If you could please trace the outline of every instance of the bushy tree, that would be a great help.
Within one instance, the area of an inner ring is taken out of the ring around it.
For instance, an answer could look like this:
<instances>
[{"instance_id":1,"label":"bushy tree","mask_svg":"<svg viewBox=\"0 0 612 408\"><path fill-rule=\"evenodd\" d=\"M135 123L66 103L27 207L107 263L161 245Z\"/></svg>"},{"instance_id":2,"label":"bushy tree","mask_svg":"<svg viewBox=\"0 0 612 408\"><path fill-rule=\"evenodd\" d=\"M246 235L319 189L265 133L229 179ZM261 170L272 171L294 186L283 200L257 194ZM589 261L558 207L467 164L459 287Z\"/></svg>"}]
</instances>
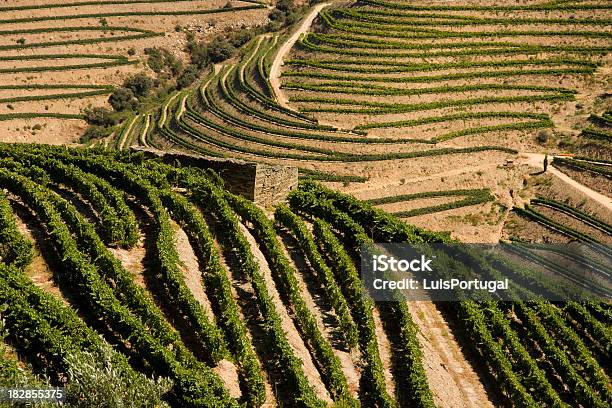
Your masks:
<instances>
[{"instance_id":1,"label":"bushy tree","mask_svg":"<svg viewBox=\"0 0 612 408\"><path fill-rule=\"evenodd\" d=\"M117 124L117 119L111 110L103 107L93 107L95 108L84 109L85 119L89 124L107 127L112 126Z\"/></svg>"},{"instance_id":2,"label":"bushy tree","mask_svg":"<svg viewBox=\"0 0 612 408\"><path fill-rule=\"evenodd\" d=\"M161 72L164 66L163 56L158 48L145 48L144 52L148 56L147 60L147 64L151 70L157 73Z\"/></svg>"},{"instance_id":3,"label":"bushy tree","mask_svg":"<svg viewBox=\"0 0 612 408\"><path fill-rule=\"evenodd\" d=\"M124 83L124 87L130 89L136 97L143 97L147 96L154 84L153 79L142 73L139 73L127 79Z\"/></svg>"},{"instance_id":4,"label":"bushy tree","mask_svg":"<svg viewBox=\"0 0 612 408\"><path fill-rule=\"evenodd\" d=\"M253 38L253 30L243 28L238 31L234 32L229 38L229 42L232 46L236 48L240 48Z\"/></svg>"},{"instance_id":5,"label":"bushy tree","mask_svg":"<svg viewBox=\"0 0 612 408\"><path fill-rule=\"evenodd\" d=\"M176 76L182 72L183 66L182 61L168 50L163 48L153 47L155 48L147 48L144 50L146 55L148 55L147 64L154 72L159 73L165 72L172 76Z\"/></svg>"},{"instance_id":6,"label":"bushy tree","mask_svg":"<svg viewBox=\"0 0 612 408\"><path fill-rule=\"evenodd\" d=\"M105 127L96 125L90 125L80 137L80 143L88 143L89 141L103 138L109 135L111 130Z\"/></svg>"},{"instance_id":7,"label":"bushy tree","mask_svg":"<svg viewBox=\"0 0 612 408\"><path fill-rule=\"evenodd\" d=\"M279 10L288 14L288 13L292 13L296 11L296 7L294 1L292 0L278 0L276 4L275 8Z\"/></svg>"},{"instance_id":8,"label":"bushy tree","mask_svg":"<svg viewBox=\"0 0 612 408\"><path fill-rule=\"evenodd\" d=\"M128 109L135 109L137 105L137 100L136 100L134 92L130 89L123 87L119 87L111 94L109 98L109 102L115 111L122 111Z\"/></svg>"},{"instance_id":9,"label":"bushy tree","mask_svg":"<svg viewBox=\"0 0 612 408\"><path fill-rule=\"evenodd\" d=\"M545 129L538 132L537 136L537 140L540 144L544 144L548 143L549 139L551 138L552 132L549 130Z\"/></svg>"},{"instance_id":10,"label":"bushy tree","mask_svg":"<svg viewBox=\"0 0 612 408\"><path fill-rule=\"evenodd\" d=\"M192 41L189 46L189 49L191 57L191 63L195 65L200 68L204 68L206 66L210 63L210 57L208 53L208 48L205 43L201 42L194 42Z\"/></svg>"},{"instance_id":11,"label":"bushy tree","mask_svg":"<svg viewBox=\"0 0 612 408\"><path fill-rule=\"evenodd\" d=\"M208 47L208 54L211 62L216 63L221 62L231 57L235 53L235 49L227 40L215 39Z\"/></svg>"},{"instance_id":12,"label":"bushy tree","mask_svg":"<svg viewBox=\"0 0 612 408\"><path fill-rule=\"evenodd\" d=\"M168 404L162 400L162 396L170 390L171 380L163 379L153 381L138 373L124 371L121 366L115 363L111 347L105 343L99 353L94 354L87 352L82 352L66 357L66 362L70 368L66 388L67 403L70 407L79 408L97 407L102 408L134 408L138 407L167 408Z\"/></svg>"},{"instance_id":13,"label":"bushy tree","mask_svg":"<svg viewBox=\"0 0 612 408\"><path fill-rule=\"evenodd\" d=\"M269 16L270 20L274 23L269 29L275 30L283 26L287 26L293 24L299 18L298 8L295 4L293 0L279 0L276 4L275 8L270 11Z\"/></svg>"},{"instance_id":14,"label":"bushy tree","mask_svg":"<svg viewBox=\"0 0 612 408\"><path fill-rule=\"evenodd\" d=\"M180 89L184 88L192 84L198 77L199 71L197 67L193 65L189 65L177 80L177 88Z\"/></svg>"}]
</instances>

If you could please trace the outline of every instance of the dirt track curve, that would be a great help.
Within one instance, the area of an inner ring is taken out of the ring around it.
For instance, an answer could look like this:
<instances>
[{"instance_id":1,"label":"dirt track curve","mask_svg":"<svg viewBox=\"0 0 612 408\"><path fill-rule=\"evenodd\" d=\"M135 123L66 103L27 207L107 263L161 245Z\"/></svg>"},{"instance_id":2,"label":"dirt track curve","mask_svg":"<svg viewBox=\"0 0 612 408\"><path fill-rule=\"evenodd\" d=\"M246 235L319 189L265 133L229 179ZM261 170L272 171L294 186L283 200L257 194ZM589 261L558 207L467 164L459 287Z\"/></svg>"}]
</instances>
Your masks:
<instances>
[{"instance_id":1,"label":"dirt track curve","mask_svg":"<svg viewBox=\"0 0 612 408\"><path fill-rule=\"evenodd\" d=\"M609 210L612 210L612 200L608 197L591 189L584 185L579 183L551 165L549 165L547 172L557 177L563 182L584 194L602 205ZM532 153L522 153L521 157L527 158L525 162L535 167L541 168L543 166L544 154Z\"/></svg>"},{"instance_id":2,"label":"dirt track curve","mask_svg":"<svg viewBox=\"0 0 612 408\"><path fill-rule=\"evenodd\" d=\"M270 82L277 101L281 106L288 109L295 110L295 109L288 105L288 99L281 90L280 85L281 66L285 57L289 52L302 34L308 31L312 23L320 11L331 4L331 2L315 5L310 12L302 22L298 28L279 49L272 63L270 74Z\"/></svg>"}]
</instances>

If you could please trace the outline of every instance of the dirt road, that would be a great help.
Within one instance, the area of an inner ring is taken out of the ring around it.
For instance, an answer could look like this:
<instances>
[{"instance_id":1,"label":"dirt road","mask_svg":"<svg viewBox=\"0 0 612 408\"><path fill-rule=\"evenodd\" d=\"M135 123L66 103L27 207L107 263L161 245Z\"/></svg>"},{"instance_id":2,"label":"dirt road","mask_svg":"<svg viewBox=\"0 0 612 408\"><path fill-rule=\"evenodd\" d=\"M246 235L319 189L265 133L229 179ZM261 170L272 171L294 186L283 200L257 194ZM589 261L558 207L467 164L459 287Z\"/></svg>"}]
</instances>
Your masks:
<instances>
[{"instance_id":1,"label":"dirt road","mask_svg":"<svg viewBox=\"0 0 612 408\"><path fill-rule=\"evenodd\" d=\"M298 28L279 49L272 63L270 75L270 82L277 101L282 107L293 110L296 110L288 105L288 99L280 89L280 69L286 56L302 34L308 31L312 23L320 11L332 3L323 3L314 6L310 12L302 22Z\"/></svg>"},{"instance_id":2,"label":"dirt road","mask_svg":"<svg viewBox=\"0 0 612 408\"><path fill-rule=\"evenodd\" d=\"M612 210L612 200L608 197L595 191L584 185L579 183L568 176L551 165L549 165L547 172L557 177L565 183L599 203L609 210ZM524 162L538 168L542 168L545 155L536 153L522 153L519 159L525 159Z\"/></svg>"}]
</instances>

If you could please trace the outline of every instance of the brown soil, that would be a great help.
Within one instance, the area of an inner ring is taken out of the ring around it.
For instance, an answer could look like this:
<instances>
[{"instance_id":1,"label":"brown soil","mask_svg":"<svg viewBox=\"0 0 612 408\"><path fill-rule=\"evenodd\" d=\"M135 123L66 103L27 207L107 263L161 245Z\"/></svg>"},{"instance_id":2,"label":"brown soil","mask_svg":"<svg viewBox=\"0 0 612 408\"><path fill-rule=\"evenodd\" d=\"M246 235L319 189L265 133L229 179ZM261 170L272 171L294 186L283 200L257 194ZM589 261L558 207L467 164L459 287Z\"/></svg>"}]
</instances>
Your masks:
<instances>
[{"instance_id":1,"label":"brown soil","mask_svg":"<svg viewBox=\"0 0 612 408\"><path fill-rule=\"evenodd\" d=\"M34 256L30 264L25 268L25 272L30 278L36 286L42 289L60 299L64 305L69 306L69 302L63 295L60 289L55 281L53 273L44 257L42 256L38 247L35 247L34 252ZM36 242L35 236L41 236L42 232L36 227L30 224L25 223L21 218L16 217L16 222L18 230L28 239L32 242Z\"/></svg>"},{"instance_id":2,"label":"brown soil","mask_svg":"<svg viewBox=\"0 0 612 408\"><path fill-rule=\"evenodd\" d=\"M608 234L583 222L561 212L544 206L537 205L534 208L540 213L567 227L574 229L608 245L612 244L612 237Z\"/></svg>"},{"instance_id":3,"label":"brown soil","mask_svg":"<svg viewBox=\"0 0 612 408\"><path fill-rule=\"evenodd\" d=\"M268 291L275 305L276 310L281 319L282 325L288 340L295 354L303 363L302 367L305 375L319 397L325 401L330 402L332 401L308 350L291 319L287 310L283 304L274 283L268 264L255 239L243 225L241 228L243 233L251 245L251 249L255 258L259 265L262 274L266 282Z\"/></svg>"},{"instance_id":4,"label":"brown soil","mask_svg":"<svg viewBox=\"0 0 612 408\"><path fill-rule=\"evenodd\" d=\"M558 178L551 175L540 175L529 180L529 191L532 196L540 196L565 203L584 212L602 220L608 220L612 219L612 211L597 201L590 199L580 192L574 189L568 189L566 184Z\"/></svg>"},{"instance_id":5,"label":"brown soil","mask_svg":"<svg viewBox=\"0 0 612 408\"><path fill-rule=\"evenodd\" d=\"M322 333L332 346L334 353L340 362L351 393L356 398L358 398L361 374L361 370L358 366L360 359L360 354L357 348L349 352L345 350L341 341L338 337L337 319L333 311L322 294L323 288L321 288L308 261L300 250L296 247L297 241L288 234L283 234L283 238L279 237L279 241L284 242L283 249L285 254L290 261L294 269L297 273L295 275L299 285L302 297L315 318L318 326Z\"/></svg>"},{"instance_id":6,"label":"brown soil","mask_svg":"<svg viewBox=\"0 0 612 408\"><path fill-rule=\"evenodd\" d=\"M144 259L146 254L143 237L141 237L134 247L129 249L119 248L108 248L115 258L119 260L124 268L132 274L135 282L141 287L146 288L144 277Z\"/></svg>"},{"instance_id":7,"label":"brown soil","mask_svg":"<svg viewBox=\"0 0 612 408\"><path fill-rule=\"evenodd\" d=\"M210 320L214 322L214 315L208 298L204 290L199 262L187 235L177 224L173 223L175 230L175 242L180 261L181 270L187 286L195 298L202 307Z\"/></svg>"},{"instance_id":8,"label":"brown soil","mask_svg":"<svg viewBox=\"0 0 612 408\"><path fill-rule=\"evenodd\" d=\"M391 343L385 332L378 308L375 307L372 311L373 318L375 326L375 329L379 352L380 357L383 365L386 389L391 396L395 396L395 382L394 382L391 369L392 365L392 350Z\"/></svg>"},{"instance_id":9,"label":"brown soil","mask_svg":"<svg viewBox=\"0 0 612 408\"><path fill-rule=\"evenodd\" d=\"M608 197L612 197L612 181L604 176L588 171L584 171L578 170L564 166L559 166L558 169L580 183Z\"/></svg>"},{"instance_id":10,"label":"brown soil","mask_svg":"<svg viewBox=\"0 0 612 408\"><path fill-rule=\"evenodd\" d=\"M494 406L490 400L478 376L470 364L466 359L451 329L434 303L426 301L407 302L415 324L419 327L418 339L423 351L423 365L437 406L446 407L473 407L477 408Z\"/></svg>"},{"instance_id":11,"label":"brown soil","mask_svg":"<svg viewBox=\"0 0 612 408\"><path fill-rule=\"evenodd\" d=\"M239 398L242 394L240 387L240 384L237 367L231 361L225 360L221 360L213 370L222 380L225 386L228 390L230 395L235 398Z\"/></svg>"},{"instance_id":12,"label":"brown soil","mask_svg":"<svg viewBox=\"0 0 612 408\"><path fill-rule=\"evenodd\" d=\"M488 187L496 198L495 203L488 203L408 218L405 220L411 224L438 231L451 231L453 236L464 242L497 242L501 236L501 226L505 209L512 207L513 200L510 196L511 189L515 196L522 188L522 178L533 170L528 166L503 166L503 160L494 161L493 158L484 156L470 164L466 159L464 167L457 168L453 165L451 170L415 177L414 172L405 178L394 181L381 181L373 185L363 184L352 184L346 187L338 185L337 188L354 194L359 198L366 199L424 192ZM424 199L398 203L394 210L400 210L425 207L435 203L455 201L450 197L443 199ZM386 204L383 208L388 209L391 204Z\"/></svg>"},{"instance_id":13,"label":"brown soil","mask_svg":"<svg viewBox=\"0 0 612 408\"><path fill-rule=\"evenodd\" d=\"M558 244L566 244L571 240L566 236L550 229L545 226L519 216L514 213L511 213L504 227L504 234L503 238L507 239L511 238L515 238L527 241L539 243Z\"/></svg>"}]
</instances>

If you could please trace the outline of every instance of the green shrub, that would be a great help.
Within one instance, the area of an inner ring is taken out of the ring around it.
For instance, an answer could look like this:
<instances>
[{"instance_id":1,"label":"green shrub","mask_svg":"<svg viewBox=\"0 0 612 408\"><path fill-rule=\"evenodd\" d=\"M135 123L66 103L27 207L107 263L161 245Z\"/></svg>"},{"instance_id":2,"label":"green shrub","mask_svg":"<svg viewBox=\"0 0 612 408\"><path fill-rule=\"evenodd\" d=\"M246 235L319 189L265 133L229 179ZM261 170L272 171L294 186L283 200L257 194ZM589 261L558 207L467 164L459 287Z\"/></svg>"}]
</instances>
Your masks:
<instances>
[{"instance_id":1,"label":"green shrub","mask_svg":"<svg viewBox=\"0 0 612 408\"><path fill-rule=\"evenodd\" d=\"M226 40L222 39L218 39L213 41L208 47L208 55L211 62L216 63L221 62L231 57L235 53L235 48Z\"/></svg>"},{"instance_id":2,"label":"green shrub","mask_svg":"<svg viewBox=\"0 0 612 408\"><path fill-rule=\"evenodd\" d=\"M542 144L546 144L552 135L552 133L550 130L546 129L539 131L537 135L537 139L538 143Z\"/></svg>"},{"instance_id":3,"label":"green shrub","mask_svg":"<svg viewBox=\"0 0 612 408\"><path fill-rule=\"evenodd\" d=\"M119 112L128 109L135 109L137 105L137 101L134 93L131 89L120 87L115 90L110 96L108 100L114 110Z\"/></svg>"},{"instance_id":4,"label":"green shrub","mask_svg":"<svg viewBox=\"0 0 612 408\"><path fill-rule=\"evenodd\" d=\"M124 87L130 89L136 97L146 97L149 93L154 84L154 80L149 77L143 73L139 73L127 79L124 83Z\"/></svg>"},{"instance_id":5,"label":"green shrub","mask_svg":"<svg viewBox=\"0 0 612 408\"><path fill-rule=\"evenodd\" d=\"M84 110L85 119L90 125L94 125L106 127L113 126L117 124L117 118L114 116L112 111L106 108L102 107L95 107L93 108Z\"/></svg>"},{"instance_id":6,"label":"green shrub","mask_svg":"<svg viewBox=\"0 0 612 408\"><path fill-rule=\"evenodd\" d=\"M167 403L162 400L162 396L170 390L172 382L165 378L159 378L155 381L142 376L124 372L124 368L113 364L111 347L104 343L101 351L102 357L87 352L79 352L65 357L67 364L71 367L68 373L68 383L66 387L67 402L72 407L90 407L111 408L120 407L124 408L137 407L168 407Z\"/></svg>"},{"instance_id":7,"label":"green shrub","mask_svg":"<svg viewBox=\"0 0 612 408\"><path fill-rule=\"evenodd\" d=\"M192 84L198 78L199 72L198 68L193 65L189 65L183 72L177 80L177 88L180 89L184 88Z\"/></svg>"},{"instance_id":8,"label":"green shrub","mask_svg":"<svg viewBox=\"0 0 612 408\"><path fill-rule=\"evenodd\" d=\"M191 63L201 68L203 68L210 63L210 57L208 53L208 47L202 42L194 42L193 40L188 43L188 49L191 55Z\"/></svg>"},{"instance_id":9,"label":"green shrub","mask_svg":"<svg viewBox=\"0 0 612 408\"><path fill-rule=\"evenodd\" d=\"M144 50L146 55L148 55L147 64L154 72L159 73L165 72L173 76L177 75L183 70L183 65L181 61L167 49L154 47L156 48L147 48Z\"/></svg>"},{"instance_id":10,"label":"green shrub","mask_svg":"<svg viewBox=\"0 0 612 408\"><path fill-rule=\"evenodd\" d=\"M93 125L88 127L80 138L80 143L86 143L92 140L100 139L105 137L110 134L110 129L101 126Z\"/></svg>"}]
</instances>

